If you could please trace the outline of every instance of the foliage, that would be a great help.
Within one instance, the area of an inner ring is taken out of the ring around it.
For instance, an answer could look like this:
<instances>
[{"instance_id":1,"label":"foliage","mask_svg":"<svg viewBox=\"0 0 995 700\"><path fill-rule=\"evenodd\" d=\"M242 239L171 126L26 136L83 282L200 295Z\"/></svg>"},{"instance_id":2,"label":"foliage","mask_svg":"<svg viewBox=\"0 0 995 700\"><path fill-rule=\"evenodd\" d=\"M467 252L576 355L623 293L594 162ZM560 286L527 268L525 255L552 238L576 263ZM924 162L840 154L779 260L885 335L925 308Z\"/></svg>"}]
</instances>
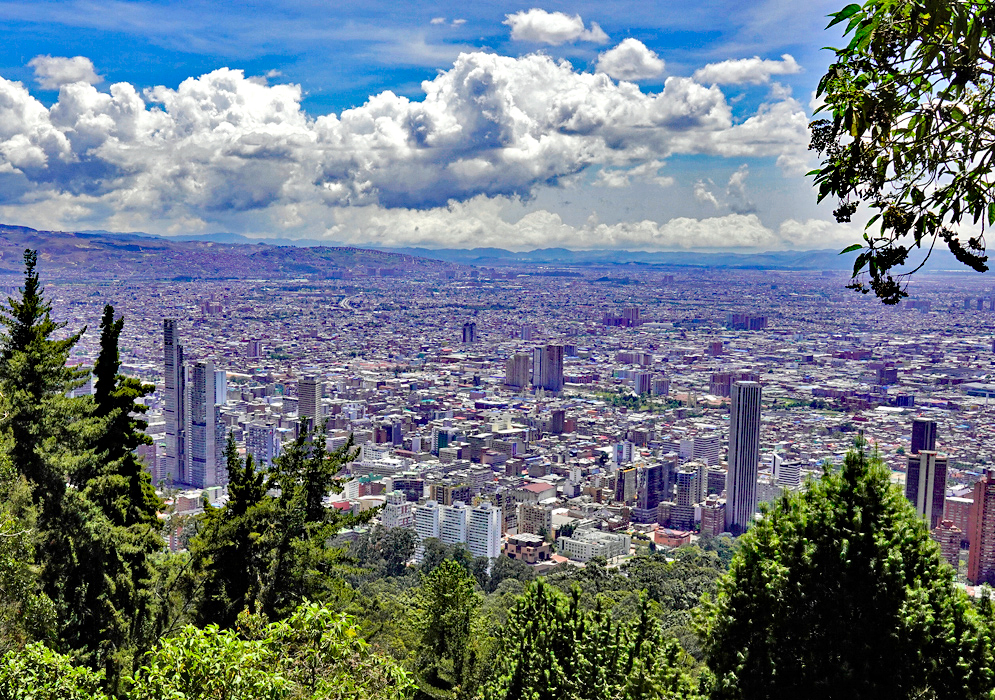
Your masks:
<instances>
[{"instance_id":1,"label":"foliage","mask_svg":"<svg viewBox=\"0 0 995 700\"><path fill-rule=\"evenodd\" d=\"M69 657L57 653L40 643L34 642L17 651L9 651L0 661L0 700L108 700L102 689L103 672L94 672L86 668L74 666Z\"/></svg>"},{"instance_id":2,"label":"foliage","mask_svg":"<svg viewBox=\"0 0 995 700\"><path fill-rule=\"evenodd\" d=\"M943 560L925 525L897 487L891 485L887 468L860 450L849 453L840 472L827 472L804 493L786 494L742 539L728 575L721 581L717 597L708 604L701 623L707 661L717 678L712 698L846 697L851 698L963 698L987 696L992 690L990 625L983 624L963 593L954 586L953 572Z\"/></svg>"},{"instance_id":3,"label":"foliage","mask_svg":"<svg viewBox=\"0 0 995 700\"><path fill-rule=\"evenodd\" d=\"M835 61L819 82L817 93L830 117L813 121L811 147L822 155L821 167L813 171L821 200L832 195L840 200L835 219L846 223L863 203L875 212L868 223L863 250L856 258L851 287L865 293L872 291L886 303L895 304L906 294L903 282L910 273L892 273L905 264L914 248L932 250L939 239L961 262L979 272L987 271L984 230L995 222L992 173L995 141L995 97L993 45L995 15L985 0L869 0L862 5L852 4L833 14L829 27L845 22L849 44L835 50ZM965 242L960 231L974 229Z\"/></svg>"},{"instance_id":4,"label":"foliage","mask_svg":"<svg viewBox=\"0 0 995 700\"><path fill-rule=\"evenodd\" d=\"M360 566L370 570L376 578L402 576L406 571L406 564L414 554L418 542L416 532L407 528L385 528L378 526L371 531L364 534L350 546L349 551Z\"/></svg>"},{"instance_id":5,"label":"foliage","mask_svg":"<svg viewBox=\"0 0 995 700\"><path fill-rule=\"evenodd\" d=\"M475 580L456 560L448 559L437 566L425 578L418 595L419 629L424 657L423 665L425 676L432 680L441 679L453 688L465 690L468 682L472 682L474 652L472 634L478 609L481 601L474 589Z\"/></svg>"},{"instance_id":6,"label":"foliage","mask_svg":"<svg viewBox=\"0 0 995 700\"><path fill-rule=\"evenodd\" d=\"M410 695L412 684L407 674L393 662L374 653L362 638L353 619L314 603L305 603L285 621L267 623L266 618L245 613L239 617L239 629L223 630L212 624L202 628L188 626L176 637L166 640L147 656L145 665L137 674L130 696L134 700L156 700L169 697L183 697L189 700L223 698L232 700L269 699L359 700L374 699L399 700Z\"/></svg>"},{"instance_id":7,"label":"foliage","mask_svg":"<svg viewBox=\"0 0 995 700\"><path fill-rule=\"evenodd\" d=\"M583 610L580 604L581 592L576 587L569 596L539 580L534 582L512 610L500 638L494 673L483 689L480 697L497 699L578 700L613 698L690 698L695 696L695 686L676 643L663 640L645 601L636 624L614 623L599 603L592 612Z\"/></svg>"}]
</instances>

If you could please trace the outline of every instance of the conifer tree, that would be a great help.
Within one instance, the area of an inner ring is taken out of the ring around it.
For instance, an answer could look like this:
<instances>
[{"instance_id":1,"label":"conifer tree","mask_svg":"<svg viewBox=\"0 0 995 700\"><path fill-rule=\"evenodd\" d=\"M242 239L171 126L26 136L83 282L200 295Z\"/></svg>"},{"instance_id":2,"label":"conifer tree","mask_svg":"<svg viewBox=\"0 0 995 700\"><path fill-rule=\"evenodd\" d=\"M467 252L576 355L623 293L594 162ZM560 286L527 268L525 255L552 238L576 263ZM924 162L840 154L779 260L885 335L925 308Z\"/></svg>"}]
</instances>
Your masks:
<instances>
[{"instance_id":1,"label":"conifer tree","mask_svg":"<svg viewBox=\"0 0 995 700\"><path fill-rule=\"evenodd\" d=\"M9 430L12 438L11 454L15 467L32 485L34 501L42 506L42 526L56 518L66 486L68 464L46 453L59 449L59 443L64 442L82 411L81 403L68 397L69 392L83 384L86 371L67 367L70 352L86 328L63 339L56 336L67 325L51 319L51 303L44 298L37 268L37 251L24 250L25 276L20 298L8 297L7 308L0 312L0 322L6 331L0 341L0 387L6 399L5 412L0 419L0 429Z\"/></svg>"},{"instance_id":2,"label":"conifer tree","mask_svg":"<svg viewBox=\"0 0 995 700\"><path fill-rule=\"evenodd\" d=\"M963 592L955 587L953 570L943 560L922 521L897 487L892 486L888 469L861 450L849 452L840 471L828 471L804 493L785 495L742 539L729 573L721 580L717 598L707 606L702 628L707 663L716 677L713 699L845 698L849 700L929 697L937 700L988 697L993 693L991 627L975 610Z\"/></svg>"}]
</instances>

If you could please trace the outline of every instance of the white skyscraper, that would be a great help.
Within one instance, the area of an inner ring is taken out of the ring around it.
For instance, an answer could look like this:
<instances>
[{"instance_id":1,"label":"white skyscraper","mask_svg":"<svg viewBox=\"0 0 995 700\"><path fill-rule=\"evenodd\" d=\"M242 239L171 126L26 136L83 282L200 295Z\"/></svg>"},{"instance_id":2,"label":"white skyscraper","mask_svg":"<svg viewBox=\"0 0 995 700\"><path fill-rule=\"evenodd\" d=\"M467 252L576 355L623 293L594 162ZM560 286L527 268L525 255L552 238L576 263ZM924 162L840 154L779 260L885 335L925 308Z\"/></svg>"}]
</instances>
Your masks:
<instances>
[{"instance_id":1,"label":"white skyscraper","mask_svg":"<svg viewBox=\"0 0 995 700\"><path fill-rule=\"evenodd\" d=\"M414 518L412 508L412 503L407 500L403 492L396 490L386 495L386 502L381 513L381 524L388 529L399 527L412 527L414 524Z\"/></svg>"},{"instance_id":2,"label":"white skyscraper","mask_svg":"<svg viewBox=\"0 0 995 700\"><path fill-rule=\"evenodd\" d=\"M298 383L298 414L303 426L304 420L311 420L310 429L318 429L321 416L321 401L323 397L323 384L318 378L311 376L301 378Z\"/></svg>"},{"instance_id":3,"label":"white skyscraper","mask_svg":"<svg viewBox=\"0 0 995 700\"><path fill-rule=\"evenodd\" d=\"M729 442L727 490L726 529L735 534L741 534L753 523L757 505L757 479L758 473L761 400L761 388L759 383L751 381L734 382L731 391L731 412Z\"/></svg>"}]
</instances>

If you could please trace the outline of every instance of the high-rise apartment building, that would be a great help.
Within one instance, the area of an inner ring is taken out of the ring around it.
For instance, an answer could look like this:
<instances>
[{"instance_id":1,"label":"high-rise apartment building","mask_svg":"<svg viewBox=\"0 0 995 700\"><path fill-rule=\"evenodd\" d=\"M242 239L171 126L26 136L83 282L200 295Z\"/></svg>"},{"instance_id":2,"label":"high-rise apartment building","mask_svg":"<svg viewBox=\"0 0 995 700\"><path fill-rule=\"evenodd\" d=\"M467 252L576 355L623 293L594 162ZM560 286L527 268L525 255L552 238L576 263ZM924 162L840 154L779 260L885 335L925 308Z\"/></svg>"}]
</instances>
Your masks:
<instances>
[{"instance_id":1,"label":"high-rise apartment building","mask_svg":"<svg viewBox=\"0 0 995 700\"><path fill-rule=\"evenodd\" d=\"M914 455L923 450L935 451L936 447L936 421L914 417L912 426L910 455Z\"/></svg>"},{"instance_id":2,"label":"high-rise apartment building","mask_svg":"<svg viewBox=\"0 0 995 700\"><path fill-rule=\"evenodd\" d=\"M908 456L905 494L920 516L924 518L930 530L934 529L942 519L946 489L947 459L945 455L939 455L934 451L924 449Z\"/></svg>"},{"instance_id":3,"label":"high-rise apartment building","mask_svg":"<svg viewBox=\"0 0 995 700\"><path fill-rule=\"evenodd\" d=\"M548 345L543 348L534 349L533 368L533 385L537 388L541 388L547 391L558 393L563 390L564 382L563 364L564 350L562 345Z\"/></svg>"},{"instance_id":4,"label":"high-rise apartment building","mask_svg":"<svg viewBox=\"0 0 995 700\"><path fill-rule=\"evenodd\" d=\"M165 394L164 400L165 450L161 473L162 479L171 483L186 484L188 478L185 431L186 427L185 406L185 368L183 358L183 349L179 339L177 323L174 319L164 319L163 324L164 352L164 372Z\"/></svg>"},{"instance_id":5,"label":"high-rise apartment building","mask_svg":"<svg viewBox=\"0 0 995 700\"><path fill-rule=\"evenodd\" d=\"M305 421L309 421L309 427L317 430L320 426L320 420L323 416L321 410L322 406L321 401L323 397L323 384L319 378L312 376L301 377L298 383L298 414L303 426Z\"/></svg>"},{"instance_id":6,"label":"high-rise apartment building","mask_svg":"<svg viewBox=\"0 0 995 700\"><path fill-rule=\"evenodd\" d=\"M517 353L508 358L506 365L506 385L517 388L525 388L528 386L530 379L532 359L528 354L521 353Z\"/></svg>"},{"instance_id":7,"label":"high-rise apartment building","mask_svg":"<svg viewBox=\"0 0 995 700\"><path fill-rule=\"evenodd\" d=\"M734 534L741 534L752 524L757 506L757 479L758 473L761 400L761 385L754 381L739 381L732 384L727 486L726 529Z\"/></svg>"},{"instance_id":8,"label":"high-rise apartment building","mask_svg":"<svg viewBox=\"0 0 995 700\"><path fill-rule=\"evenodd\" d=\"M943 558L952 566L956 569L959 565L959 559L963 532L949 520L943 519L936 527L931 530L931 537L939 544Z\"/></svg>"},{"instance_id":9,"label":"high-rise apartment building","mask_svg":"<svg viewBox=\"0 0 995 700\"><path fill-rule=\"evenodd\" d=\"M969 522L969 551L967 579L971 585L991 584L995 583L995 469L988 469L979 481L975 484Z\"/></svg>"},{"instance_id":10,"label":"high-rise apartment building","mask_svg":"<svg viewBox=\"0 0 995 700\"><path fill-rule=\"evenodd\" d=\"M650 394L652 389L652 374L647 372L641 372L636 374L633 380L633 384L635 392L640 395L646 394Z\"/></svg>"},{"instance_id":11,"label":"high-rise apartment building","mask_svg":"<svg viewBox=\"0 0 995 700\"><path fill-rule=\"evenodd\" d=\"M469 509L465 543L469 552L475 557L486 557L489 561L500 556L501 540L501 509L488 502L484 502L477 506Z\"/></svg>"},{"instance_id":12,"label":"high-rise apartment building","mask_svg":"<svg viewBox=\"0 0 995 700\"><path fill-rule=\"evenodd\" d=\"M691 459L695 461L703 462L709 466L717 466L720 460L721 444L721 439L719 434L707 435L696 436L693 440Z\"/></svg>"},{"instance_id":13,"label":"high-rise apartment building","mask_svg":"<svg viewBox=\"0 0 995 700\"><path fill-rule=\"evenodd\" d=\"M260 465L271 466L280 453L282 445L281 430L272 424L251 423L246 427L245 436L246 452L252 455L255 462Z\"/></svg>"},{"instance_id":14,"label":"high-rise apartment building","mask_svg":"<svg viewBox=\"0 0 995 700\"><path fill-rule=\"evenodd\" d=\"M187 405L185 410L187 419L186 437L187 445L188 479L184 482L195 488L204 488L227 483L227 471L222 456L224 446L225 432L216 400L216 378L213 360L195 362L189 369Z\"/></svg>"},{"instance_id":15,"label":"high-rise apartment building","mask_svg":"<svg viewBox=\"0 0 995 700\"><path fill-rule=\"evenodd\" d=\"M396 490L387 494L385 504L381 513L381 524L388 529L399 527L411 527L415 524L412 509L412 503L407 500L403 492Z\"/></svg>"}]
</instances>

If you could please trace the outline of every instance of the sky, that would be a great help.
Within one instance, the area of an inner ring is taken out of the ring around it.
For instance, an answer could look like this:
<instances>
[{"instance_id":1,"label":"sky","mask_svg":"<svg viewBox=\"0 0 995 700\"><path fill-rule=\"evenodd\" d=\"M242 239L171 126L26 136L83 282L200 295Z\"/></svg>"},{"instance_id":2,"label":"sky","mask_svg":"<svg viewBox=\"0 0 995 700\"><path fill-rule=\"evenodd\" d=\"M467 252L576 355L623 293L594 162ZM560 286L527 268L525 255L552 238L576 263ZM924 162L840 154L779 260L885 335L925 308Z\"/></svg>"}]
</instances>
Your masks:
<instances>
[{"instance_id":1,"label":"sky","mask_svg":"<svg viewBox=\"0 0 995 700\"><path fill-rule=\"evenodd\" d=\"M808 172L818 162L807 146L817 84L833 55L821 47L842 44L838 28L824 29L838 2L788 0L673 2L410 2L303 0L283 3L90 0L0 2L0 222L53 230L141 231L160 234L235 232L251 236L318 239L351 245L649 250L755 251L839 248L860 240L860 228L835 224L829 202L819 205Z\"/></svg>"}]
</instances>

